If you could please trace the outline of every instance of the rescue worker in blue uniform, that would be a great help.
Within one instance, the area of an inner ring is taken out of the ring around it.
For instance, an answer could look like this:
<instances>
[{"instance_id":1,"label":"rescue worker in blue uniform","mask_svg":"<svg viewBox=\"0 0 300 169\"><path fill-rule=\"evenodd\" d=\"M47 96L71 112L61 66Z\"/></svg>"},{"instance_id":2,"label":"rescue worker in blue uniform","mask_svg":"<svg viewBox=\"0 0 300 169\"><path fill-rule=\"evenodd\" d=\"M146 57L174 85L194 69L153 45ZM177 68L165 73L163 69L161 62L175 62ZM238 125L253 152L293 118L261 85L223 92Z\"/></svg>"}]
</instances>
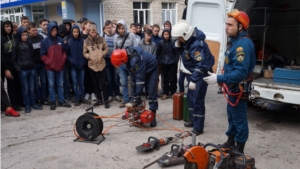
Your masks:
<instances>
[{"instance_id":1,"label":"rescue worker in blue uniform","mask_svg":"<svg viewBox=\"0 0 300 169\"><path fill-rule=\"evenodd\" d=\"M175 47L180 49L178 50L182 52L181 57L182 62L185 68L192 73L189 80L189 89L187 94L188 104L191 121L184 124L187 127L193 127L192 133L199 135L203 133L205 116L205 98L208 85L202 78L208 76L208 71L212 71L212 68L214 64L214 56L212 55L206 42L204 41L206 37L202 31L192 27L186 20L182 20L172 27L172 33L173 37L178 37L178 40L175 41Z\"/></svg>"},{"instance_id":2,"label":"rescue worker in blue uniform","mask_svg":"<svg viewBox=\"0 0 300 169\"><path fill-rule=\"evenodd\" d=\"M230 42L225 53L224 74L218 75L211 73L209 77L204 78L205 81L210 84L217 83L223 83L223 91L226 91L228 98L227 111L229 127L226 133L228 140L224 144L220 145L222 147L235 149L241 153L243 153L245 144L248 138L249 133L247 117L247 101L248 97L247 95L250 89L251 84L252 80L252 73L255 66L256 58L255 53L255 49L254 45L252 41L249 37L246 31L249 25L249 18L247 14L241 11L235 9L228 13L228 18L226 21L226 35L230 38ZM241 97L238 93L244 94Z\"/></svg>"},{"instance_id":3,"label":"rescue worker in blue uniform","mask_svg":"<svg viewBox=\"0 0 300 169\"><path fill-rule=\"evenodd\" d=\"M157 96L156 91L156 83L158 76L158 63L156 57L149 53L143 51L142 47L128 47L125 49L118 49L113 52L111 56L111 61L114 66L117 67L121 66L122 64L126 64L128 70L129 70L134 87L133 86L132 97L129 102L125 105L127 108L131 108L135 105L142 103L141 97L145 83L146 81L148 84L148 89L149 97L148 101L149 105L149 108L155 115L158 108ZM157 123L155 118L150 124L151 127L155 127Z\"/></svg>"}]
</instances>

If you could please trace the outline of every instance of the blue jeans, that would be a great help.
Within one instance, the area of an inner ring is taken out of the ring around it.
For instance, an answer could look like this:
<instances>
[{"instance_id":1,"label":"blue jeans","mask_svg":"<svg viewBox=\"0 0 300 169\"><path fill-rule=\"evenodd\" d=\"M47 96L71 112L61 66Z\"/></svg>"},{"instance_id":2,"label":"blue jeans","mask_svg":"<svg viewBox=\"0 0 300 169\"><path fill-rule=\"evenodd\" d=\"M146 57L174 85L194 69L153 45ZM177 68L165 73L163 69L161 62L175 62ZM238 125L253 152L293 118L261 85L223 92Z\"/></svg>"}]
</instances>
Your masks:
<instances>
[{"instance_id":1,"label":"blue jeans","mask_svg":"<svg viewBox=\"0 0 300 169\"><path fill-rule=\"evenodd\" d=\"M85 97L84 96L85 89L84 85L85 69L84 67L80 69L74 68L76 67L71 66L71 74L73 86L74 95L76 100L80 100Z\"/></svg>"},{"instance_id":2,"label":"blue jeans","mask_svg":"<svg viewBox=\"0 0 300 169\"><path fill-rule=\"evenodd\" d=\"M118 95L120 95L119 82L119 75L117 73L117 69L109 62L111 61L107 61L106 64L106 71L108 92L108 96L113 96L113 94Z\"/></svg>"},{"instance_id":3,"label":"blue jeans","mask_svg":"<svg viewBox=\"0 0 300 169\"><path fill-rule=\"evenodd\" d=\"M128 86L128 78L129 72L126 66L124 64L122 65L118 68L118 72L120 77L120 81L122 88L123 94L123 98L125 102L129 102Z\"/></svg>"},{"instance_id":4,"label":"blue jeans","mask_svg":"<svg viewBox=\"0 0 300 169\"><path fill-rule=\"evenodd\" d=\"M189 80L191 75L184 73L180 71L178 83L179 87L179 92L184 92L185 86L184 88L184 83L186 77L188 82Z\"/></svg>"},{"instance_id":5,"label":"blue jeans","mask_svg":"<svg viewBox=\"0 0 300 169\"><path fill-rule=\"evenodd\" d=\"M32 69L21 69L21 71L19 73L22 87L22 91L23 99L25 105L31 105L36 104L35 98L34 95L34 83L35 73L34 68L30 68Z\"/></svg>"},{"instance_id":6,"label":"blue jeans","mask_svg":"<svg viewBox=\"0 0 300 169\"><path fill-rule=\"evenodd\" d=\"M46 81L46 74L45 67L44 63L35 63L35 68L34 66L35 74L35 96L37 100L41 100L41 101L45 100L47 96Z\"/></svg>"},{"instance_id":7,"label":"blue jeans","mask_svg":"<svg viewBox=\"0 0 300 169\"><path fill-rule=\"evenodd\" d=\"M66 98L70 98L70 65L68 60L67 59L64 66L63 75L63 81L64 93L64 97Z\"/></svg>"},{"instance_id":8,"label":"blue jeans","mask_svg":"<svg viewBox=\"0 0 300 169\"><path fill-rule=\"evenodd\" d=\"M63 71L58 71L60 72L54 71L47 71L48 84L49 92L49 97L51 102L55 102L55 87L54 89L55 85L57 90L58 100L61 104L62 103L65 101L64 98L63 79Z\"/></svg>"}]
</instances>

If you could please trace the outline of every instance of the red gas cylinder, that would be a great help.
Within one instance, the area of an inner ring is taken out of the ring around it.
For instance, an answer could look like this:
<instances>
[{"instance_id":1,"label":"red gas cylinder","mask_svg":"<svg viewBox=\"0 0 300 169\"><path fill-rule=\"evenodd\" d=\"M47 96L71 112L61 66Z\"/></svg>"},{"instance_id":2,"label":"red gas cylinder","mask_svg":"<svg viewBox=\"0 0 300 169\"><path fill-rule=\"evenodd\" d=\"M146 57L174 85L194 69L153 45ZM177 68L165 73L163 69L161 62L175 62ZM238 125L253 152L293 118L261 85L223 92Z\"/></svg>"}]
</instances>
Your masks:
<instances>
[{"instance_id":1,"label":"red gas cylinder","mask_svg":"<svg viewBox=\"0 0 300 169\"><path fill-rule=\"evenodd\" d=\"M173 119L178 120L182 120L183 118L183 99L184 93L182 92L178 92L180 93L175 93L173 96Z\"/></svg>"}]
</instances>

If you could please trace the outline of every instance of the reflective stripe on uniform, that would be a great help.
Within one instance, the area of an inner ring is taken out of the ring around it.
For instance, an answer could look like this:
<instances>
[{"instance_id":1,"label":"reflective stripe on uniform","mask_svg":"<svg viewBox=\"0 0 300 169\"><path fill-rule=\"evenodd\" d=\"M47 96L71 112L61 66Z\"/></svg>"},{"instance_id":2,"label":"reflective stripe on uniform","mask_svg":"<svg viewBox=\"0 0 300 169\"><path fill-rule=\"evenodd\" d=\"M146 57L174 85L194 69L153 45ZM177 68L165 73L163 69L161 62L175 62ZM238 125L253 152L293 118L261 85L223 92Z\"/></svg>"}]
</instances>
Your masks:
<instances>
[{"instance_id":1,"label":"reflective stripe on uniform","mask_svg":"<svg viewBox=\"0 0 300 169\"><path fill-rule=\"evenodd\" d=\"M195 110L193 108L189 108L189 110Z\"/></svg>"},{"instance_id":2,"label":"reflective stripe on uniform","mask_svg":"<svg viewBox=\"0 0 300 169\"><path fill-rule=\"evenodd\" d=\"M136 82L136 84L144 84L146 82Z\"/></svg>"},{"instance_id":3,"label":"reflective stripe on uniform","mask_svg":"<svg viewBox=\"0 0 300 169\"><path fill-rule=\"evenodd\" d=\"M194 70L203 74L205 73L199 69L194 69Z\"/></svg>"},{"instance_id":4,"label":"reflective stripe on uniform","mask_svg":"<svg viewBox=\"0 0 300 169\"><path fill-rule=\"evenodd\" d=\"M157 102L157 100L148 100L148 102Z\"/></svg>"},{"instance_id":5,"label":"reflective stripe on uniform","mask_svg":"<svg viewBox=\"0 0 300 169\"><path fill-rule=\"evenodd\" d=\"M205 115L201 115L193 114L193 116L200 117L205 117Z\"/></svg>"}]
</instances>

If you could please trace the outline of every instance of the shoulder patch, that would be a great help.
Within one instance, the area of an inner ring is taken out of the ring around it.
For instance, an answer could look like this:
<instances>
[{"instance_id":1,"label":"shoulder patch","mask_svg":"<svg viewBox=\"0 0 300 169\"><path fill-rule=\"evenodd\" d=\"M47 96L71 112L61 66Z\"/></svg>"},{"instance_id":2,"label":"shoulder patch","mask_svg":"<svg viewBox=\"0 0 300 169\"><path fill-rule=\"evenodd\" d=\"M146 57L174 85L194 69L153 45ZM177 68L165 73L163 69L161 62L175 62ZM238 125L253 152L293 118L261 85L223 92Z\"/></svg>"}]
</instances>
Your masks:
<instances>
[{"instance_id":1,"label":"shoulder patch","mask_svg":"<svg viewBox=\"0 0 300 169\"><path fill-rule=\"evenodd\" d=\"M201 53L198 51L197 50L194 54L196 60L200 62L202 59Z\"/></svg>"},{"instance_id":2,"label":"shoulder patch","mask_svg":"<svg viewBox=\"0 0 300 169\"><path fill-rule=\"evenodd\" d=\"M244 52L238 52L236 55L238 61L241 62L244 60Z\"/></svg>"},{"instance_id":3,"label":"shoulder patch","mask_svg":"<svg viewBox=\"0 0 300 169\"><path fill-rule=\"evenodd\" d=\"M242 51L245 50L241 47L238 47L236 50L237 53Z\"/></svg>"},{"instance_id":4,"label":"shoulder patch","mask_svg":"<svg viewBox=\"0 0 300 169\"><path fill-rule=\"evenodd\" d=\"M226 55L225 60L225 64L228 64L229 63L229 59Z\"/></svg>"},{"instance_id":5,"label":"shoulder patch","mask_svg":"<svg viewBox=\"0 0 300 169\"><path fill-rule=\"evenodd\" d=\"M185 57L187 60L191 58L190 57L188 53L187 54L186 52Z\"/></svg>"}]
</instances>

